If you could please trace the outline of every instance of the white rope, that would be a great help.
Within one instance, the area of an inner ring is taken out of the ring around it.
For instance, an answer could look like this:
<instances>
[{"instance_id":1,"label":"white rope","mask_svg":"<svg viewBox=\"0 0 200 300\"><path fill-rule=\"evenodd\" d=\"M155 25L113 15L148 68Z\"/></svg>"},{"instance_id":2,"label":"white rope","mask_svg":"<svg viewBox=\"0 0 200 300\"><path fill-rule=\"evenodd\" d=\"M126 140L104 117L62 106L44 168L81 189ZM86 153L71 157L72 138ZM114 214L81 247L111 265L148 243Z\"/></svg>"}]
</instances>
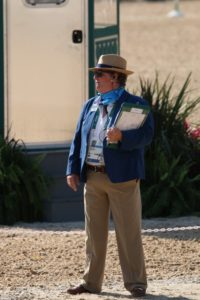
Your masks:
<instances>
[{"instance_id":1,"label":"white rope","mask_svg":"<svg viewBox=\"0 0 200 300\"><path fill-rule=\"evenodd\" d=\"M185 227L174 227L164 228L148 229L144 229L143 228L142 233L150 233L165 232L179 231L192 230L196 230L200 229L200 226L189 226Z\"/></svg>"}]
</instances>

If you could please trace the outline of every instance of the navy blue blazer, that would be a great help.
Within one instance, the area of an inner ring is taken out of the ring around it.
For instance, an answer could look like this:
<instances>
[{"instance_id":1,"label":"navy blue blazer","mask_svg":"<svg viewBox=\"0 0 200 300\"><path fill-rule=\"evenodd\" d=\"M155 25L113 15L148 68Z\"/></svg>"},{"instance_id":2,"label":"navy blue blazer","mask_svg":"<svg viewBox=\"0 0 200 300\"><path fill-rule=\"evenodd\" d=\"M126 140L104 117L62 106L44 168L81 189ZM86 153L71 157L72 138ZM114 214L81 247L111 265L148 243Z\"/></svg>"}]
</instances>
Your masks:
<instances>
[{"instance_id":1,"label":"navy blue blazer","mask_svg":"<svg viewBox=\"0 0 200 300\"><path fill-rule=\"evenodd\" d=\"M109 178L113 183L123 182L135 179L144 179L145 175L144 162L144 147L152 141L154 128L152 113L150 112L143 125L137 129L122 131L122 140L117 145L116 149L109 148L105 138L103 144L103 152L106 171ZM66 175L75 174L79 175L82 182L86 182L87 178L86 173L86 164L85 162L88 149L88 145L89 135L95 114L95 110L91 108L96 97L93 97L86 102L82 110L71 146L68 161ZM125 90L115 104L110 125L112 126L123 102L129 103L133 103L143 105L148 105L146 101L139 97L132 95Z\"/></svg>"}]
</instances>

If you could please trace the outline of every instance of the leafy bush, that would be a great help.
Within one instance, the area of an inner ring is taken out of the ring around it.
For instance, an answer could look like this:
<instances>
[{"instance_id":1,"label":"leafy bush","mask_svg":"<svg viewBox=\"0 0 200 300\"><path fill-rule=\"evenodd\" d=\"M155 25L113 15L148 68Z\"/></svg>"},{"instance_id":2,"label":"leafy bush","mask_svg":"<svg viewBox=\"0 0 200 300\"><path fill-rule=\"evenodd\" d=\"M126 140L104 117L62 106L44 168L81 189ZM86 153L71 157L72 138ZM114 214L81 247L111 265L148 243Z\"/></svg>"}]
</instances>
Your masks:
<instances>
[{"instance_id":1,"label":"leafy bush","mask_svg":"<svg viewBox=\"0 0 200 300\"><path fill-rule=\"evenodd\" d=\"M17 221L29 221L40 220L42 217L42 200L46 194L50 180L43 173L40 165L45 155L39 155L33 157L27 154L24 146L20 141L4 139L1 136L0 141L0 224L12 224Z\"/></svg>"},{"instance_id":2,"label":"leafy bush","mask_svg":"<svg viewBox=\"0 0 200 300\"><path fill-rule=\"evenodd\" d=\"M199 128L195 132L190 129L186 120L200 102L200 97L190 100L190 92L188 89L190 81L191 75L190 73L176 97L172 96L172 90L174 82L174 78L167 77L163 84L159 83L158 75L157 73L155 79L152 83L148 80L140 79L140 86L141 88L140 95L148 101L151 106L153 112L155 123L155 135L152 144L147 148L146 155L146 180L142 183L143 203L143 217L178 216L192 214L200 212L200 139Z\"/></svg>"}]
</instances>

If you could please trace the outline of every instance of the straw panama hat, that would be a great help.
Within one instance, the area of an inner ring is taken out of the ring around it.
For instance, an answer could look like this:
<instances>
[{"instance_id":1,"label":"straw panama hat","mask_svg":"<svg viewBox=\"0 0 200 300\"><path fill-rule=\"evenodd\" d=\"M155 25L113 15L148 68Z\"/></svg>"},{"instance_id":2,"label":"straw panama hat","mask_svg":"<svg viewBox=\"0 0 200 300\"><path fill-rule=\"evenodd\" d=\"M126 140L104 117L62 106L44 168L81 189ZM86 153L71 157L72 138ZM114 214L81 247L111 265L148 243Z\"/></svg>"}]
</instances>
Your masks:
<instances>
[{"instance_id":1,"label":"straw panama hat","mask_svg":"<svg viewBox=\"0 0 200 300\"><path fill-rule=\"evenodd\" d=\"M127 61L122 57L118 55L114 54L108 54L106 55L101 55L96 66L92 68L89 68L89 71L95 71L99 70L106 71L114 71L120 73L122 73L126 75L130 75L134 73L135 72L126 69Z\"/></svg>"}]
</instances>

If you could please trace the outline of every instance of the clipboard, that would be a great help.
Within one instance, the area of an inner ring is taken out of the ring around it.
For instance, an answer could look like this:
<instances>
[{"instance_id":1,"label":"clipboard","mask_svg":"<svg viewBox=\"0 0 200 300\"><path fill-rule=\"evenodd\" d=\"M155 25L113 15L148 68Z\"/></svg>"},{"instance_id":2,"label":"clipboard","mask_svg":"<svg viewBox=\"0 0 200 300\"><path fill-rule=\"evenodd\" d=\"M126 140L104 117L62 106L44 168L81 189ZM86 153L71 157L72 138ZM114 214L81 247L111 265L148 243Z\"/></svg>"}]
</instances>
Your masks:
<instances>
[{"instance_id":1,"label":"clipboard","mask_svg":"<svg viewBox=\"0 0 200 300\"><path fill-rule=\"evenodd\" d=\"M137 129L141 127L144 123L147 117L150 110L150 107L145 105L145 106L138 104L128 103L124 102L126 103L123 103L119 112L114 123L114 126L121 130L126 130Z\"/></svg>"}]
</instances>

